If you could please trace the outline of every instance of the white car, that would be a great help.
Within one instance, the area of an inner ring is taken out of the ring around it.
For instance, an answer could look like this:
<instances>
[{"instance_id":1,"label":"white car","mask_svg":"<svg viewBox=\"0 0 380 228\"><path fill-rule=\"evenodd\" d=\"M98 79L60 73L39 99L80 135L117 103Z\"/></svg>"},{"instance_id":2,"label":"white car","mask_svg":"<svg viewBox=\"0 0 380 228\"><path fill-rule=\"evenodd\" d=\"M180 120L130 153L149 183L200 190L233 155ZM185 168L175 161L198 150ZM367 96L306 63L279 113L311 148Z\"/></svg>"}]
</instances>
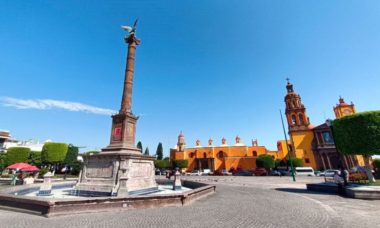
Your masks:
<instances>
[{"instance_id":1,"label":"white car","mask_svg":"<svg viewBox=\"0 0 380 228\"><path fill-rule=\"evenodd\" d=\"M295 170L295 174L298 176L315 176L314 169L311 167L296 167Z\"/></svg>"},{"instance_id":2,"label":"white car","mask_svg":"<svg viewBox=\"0 0 380 228\"><path fill-rule=\"evenodd\" d=\"M193 170L192 172L185 174L188 176L200 176L203 174L198 170Z\"/></svg>"}]
</instances>

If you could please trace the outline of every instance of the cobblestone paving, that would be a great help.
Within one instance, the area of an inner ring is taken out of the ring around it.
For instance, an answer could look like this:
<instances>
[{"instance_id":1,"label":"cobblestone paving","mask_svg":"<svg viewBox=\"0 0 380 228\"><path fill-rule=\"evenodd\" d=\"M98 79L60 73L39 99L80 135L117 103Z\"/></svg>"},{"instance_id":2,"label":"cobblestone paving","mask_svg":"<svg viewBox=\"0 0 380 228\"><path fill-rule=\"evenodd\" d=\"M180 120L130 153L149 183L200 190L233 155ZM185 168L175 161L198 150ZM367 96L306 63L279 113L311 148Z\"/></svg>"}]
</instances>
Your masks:
<instances>
[{"instance_id":1,"label":"cobblestone paving","mask_svg":"<svg viewBox=\"0 0 380 228\"><path fill-rule=\"evenodd\" d=\"M217 193L184 207L173 207L154 209L133 210L129 211L87 214L75 214L68 216L46 218L34 215L0 209L0 227L125 227L306 227L379 227L380 221L379 215L380 211L380 202L348 199L333 195L313 194L306 192L304 183L321 181L317 178L300 178L293 184L289 178L257 177L191 177L190 179L217 184Z\"/></svg>"}]
</instances>

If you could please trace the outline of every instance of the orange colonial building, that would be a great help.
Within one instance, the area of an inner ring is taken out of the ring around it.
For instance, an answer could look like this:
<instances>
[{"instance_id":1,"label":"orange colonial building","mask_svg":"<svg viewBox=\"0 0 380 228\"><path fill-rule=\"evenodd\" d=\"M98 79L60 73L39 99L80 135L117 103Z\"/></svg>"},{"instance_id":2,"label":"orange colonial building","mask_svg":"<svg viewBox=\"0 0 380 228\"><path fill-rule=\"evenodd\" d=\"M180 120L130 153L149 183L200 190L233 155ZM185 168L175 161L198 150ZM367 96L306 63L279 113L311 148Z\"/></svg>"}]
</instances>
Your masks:
<instances>
[{"instance_id":1,"label":"orange colonial building","mask_svg":"<svg viewBox=\"0 0 380 228\"><path fill-rule=\"evenodd\" d=\"M188 160L188 167L186 171L210 169L211 171L220 170L227 170L240 168L244 170L248 170L256 168L256 159L259 155L268 154L272 155L277 159L277 152L268 151L264 146L259 146L256 140L252 140L252 145L248 146L242 143L239 136L236 137L234 145L228 145L227 140L223 138L220 145L214 145L213 139L209 139L207 146L202 146L200 140L197 140L195 147L189 148L186 147L185 138L182 131L178 137L178 142L175 148L170 150L170 159L173 160L181 159Z\"/></svg>"}]
</instances>

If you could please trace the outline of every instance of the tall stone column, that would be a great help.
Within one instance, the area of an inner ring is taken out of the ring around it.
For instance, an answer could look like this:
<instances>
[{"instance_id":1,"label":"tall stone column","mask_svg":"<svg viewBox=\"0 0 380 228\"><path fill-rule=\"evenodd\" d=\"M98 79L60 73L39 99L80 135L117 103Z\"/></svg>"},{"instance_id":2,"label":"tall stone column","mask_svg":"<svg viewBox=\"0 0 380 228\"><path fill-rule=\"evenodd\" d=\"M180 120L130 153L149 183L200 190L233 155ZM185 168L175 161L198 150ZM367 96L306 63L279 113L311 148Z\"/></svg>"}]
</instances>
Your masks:
<instances>
[{"instance_id":1,"label":"tall stone column","mask_svg":"<svg viewBox=\"0 0 380 228\"><path fill-rule=\"evenodd\" d=\"M135 58L136 46L141 42L133 35L125 39L126 43L128 43L128 48L126 64L125 73L124 86L122 99L120 113L131 113L132 97L133 78L134 74L134 68Z\"/></svg>"},{"instance_id":2,"label":"tall stone column","mask_svg":"<svg viewBox=\"0 0 380 228\"><path fill-rule=\"evenodd\" d=\"M140 44L140 40L136 38L134 31L124 38L126 43L128 44L128 48L126 62L125 74L123 92L120 110L119 109L119 113L112 116L112 126L111 131L110 144L103 151L107 152L112 151L128 150L127 153L143 153L137 149L135 145L135 141L136 123L138 119L132 112L132 92L134 72L135 58L136 50L136 46Z\"/></svg>"}]
</instances>

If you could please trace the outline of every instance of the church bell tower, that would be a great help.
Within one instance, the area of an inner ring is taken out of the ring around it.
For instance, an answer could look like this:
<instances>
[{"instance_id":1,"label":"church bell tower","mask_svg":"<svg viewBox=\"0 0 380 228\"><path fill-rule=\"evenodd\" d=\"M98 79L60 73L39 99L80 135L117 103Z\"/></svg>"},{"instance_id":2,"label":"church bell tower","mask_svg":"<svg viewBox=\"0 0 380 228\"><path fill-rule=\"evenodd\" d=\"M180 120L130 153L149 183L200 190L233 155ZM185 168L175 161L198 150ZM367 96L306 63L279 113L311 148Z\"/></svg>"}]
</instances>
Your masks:
<instances>
[{"instance_id":1,"label":"church bell tower","mask_svg":"<svg viewBox=\"0 0 380 228\"><path fill-rule=\"evenodd\" d=\"M289 128L289 132L307 130L309 129L310 121L307 115L305 106L302 103L300 95L294 92L293 84L290 83L289 79L287 79L287 94L285 97L286 110L285 113L286 115Z\"/></svg>"}]
</instances>

